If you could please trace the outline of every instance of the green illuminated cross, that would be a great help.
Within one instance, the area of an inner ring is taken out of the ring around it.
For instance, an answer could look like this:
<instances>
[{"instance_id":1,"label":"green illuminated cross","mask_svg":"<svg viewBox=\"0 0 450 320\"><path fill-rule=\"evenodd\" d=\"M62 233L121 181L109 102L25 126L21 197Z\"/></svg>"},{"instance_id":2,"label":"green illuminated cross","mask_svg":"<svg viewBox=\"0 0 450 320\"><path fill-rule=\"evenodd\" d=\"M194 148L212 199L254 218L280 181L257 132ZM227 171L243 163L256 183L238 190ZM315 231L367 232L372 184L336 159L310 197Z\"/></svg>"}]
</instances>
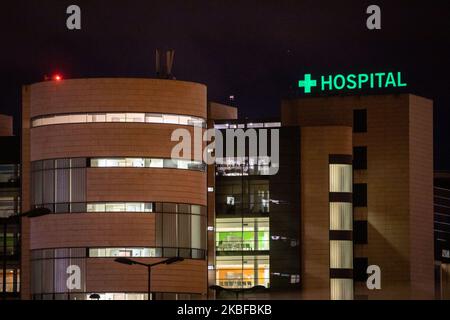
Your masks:
<instances>
[{"instance_id":1,"label":"green illuminated cross","mask_svg":"<svg viewBox=\"0 0 450 320\"><path fill-rule=\"evenodd\" d=\"M316 80L312 80L311 75L312 74L305 74L304 76L304 80L299 80L298 85L300 87L304 87L304 93L311 93L311 87L313 87L317 86L317 82Z\"/></svg>"}]
</instances>

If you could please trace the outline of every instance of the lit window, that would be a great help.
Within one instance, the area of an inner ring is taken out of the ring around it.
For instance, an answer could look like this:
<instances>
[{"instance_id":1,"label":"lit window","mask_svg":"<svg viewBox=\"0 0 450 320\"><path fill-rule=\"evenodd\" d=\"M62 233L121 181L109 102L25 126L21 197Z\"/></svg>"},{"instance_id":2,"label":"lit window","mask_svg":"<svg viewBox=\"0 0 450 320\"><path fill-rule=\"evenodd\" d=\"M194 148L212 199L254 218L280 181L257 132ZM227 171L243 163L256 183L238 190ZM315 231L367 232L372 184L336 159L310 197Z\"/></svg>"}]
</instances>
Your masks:
<instances>
[{"instance_id":1,"label":"lit window","mask_svg":"<svg viewBox=\"0 0 450 320\"><path fill-rule=\"evenodd\" d=\"M169 159L147 158L92 158L90 162L91 167L122 167L159 168L163 168L182 169L187 170L206 171L206 165L199 161L195 161L179 159Z\"/></svg>"},{"instance_id":2,"label":"lit window","mask_svg":"<svg viewBox=\"0 0 450 320\"><path fill-rule=\"evenodd\" d=\"M353 217L352 216L352 204L343 202L330 202L330 230L352 230Z\"/></svg>"},{"instance_id":3,"label":"lit window","mask_svg":"<svg viewBox=\"0 0 450 320\"><path fill-rule=\"evenodd\" d=\"M329 169L330 170L329 175L329 184L330 192L352 192L352 166L345 164L330 164Z\"/></svg>"},{"instance_id":4,"label":"lit window","mask_svg":"<svg viewBox=\"0 0 450 320\"><path fill-rule=\"evenodd\" d=\"M106 116L106 122L126 122L126 114L124 113L107 113Z\"/></svg>"},{"instance_id":5,"label":"lit window","mask_svg":"<svg viewBox=\"0 0 450 320\"><path fill-rule=\"evenodd\" d=\"M150 123L163 123L163 115L159 114L146 114L145 118L145 122Z\"/></svg>"},{"instance_id":6,"label":"lit window","mask_svg":"<svg viewBox=\"0 0 450 320\"><path fill-rule=\"evenodd\" d=\"M290 278L290 282L291 284L295 284L300 282L300 275L291 275Z\"/></svg>"},{"instance_id":7,"label":"lit window","mask_svg":"<svg viewBox=\"0 0 450 320\"><path fill-rule=\"evenodd\" d=\"M351 279L330 279L330 287L331 297L330 295L331 300L352 300L353 298L353 280Z\"/></svg>"},{"instance_id":8,"label":"lit window","mask_svg":"<svg viewBox=\"0 0 450 320\"><path fill-rule=\"evenodd\" d=\"M270 279L269 266L269 256L218 256L216 260L216 281L219 286L230 288L250 288L257 285L261 285L267 287L269 286Z\"/></svg>"},{"instance_id":9,"label":"lit window","mask_svg":"<svg viewBox=\"0 0 450 320\"><path fill-rule=\"evenodd\" d=\"M105 257L157 257L157 248L89 248L89 257L96 257L100 258Z\"/></svg>"},{"instance_id":10,"label":"lit window","mask_svg":"<svg viewBox=\"0 0 450 320\"><path fill-rule=\"evenodd\" d=\"M106 211L109 212L124 212L126 211L126 207L125 203L106 203Z\"/></svg>"},{"instance_id":11,"label":"lit window","mask_svg":"<svg viewBox=\"0 0 450 320\"><path fill-rule=\"evenodd\" d=\"M77 123L93 123L116 122L150 123L157 123L174 124L194 126L205 127L206 123L204 119L196 117L170 114L138 113L124 113L111 112L107 113L95 113L60 115L52 115L36 118L32 120L32 127L35 127L47 125L64 124Z\"/></svg>"},{"instance_id":12,"label":"lit window","mask_svg":"<svg viewBox=\"0 0 450 320\"><path fill-rule=\"evenodd\" d=\"M145 122L145 114L143 113L127 113L126 116L126 121L129 122Z\"/></svg>"},{"instance_id":13,"label":"lit window","mask_svg":"<svg viewBox=\"0 0 450 320\"><path fill-rule=\"evenodd\" d=\"M178 124L179 122L179 116L175 115L171 115L165 114L167 115L163 115L163 123L168 124Z\"/></svg>"},{"instance_id":14,"label":"lit window","mask_svg":"<svg viewBox=\"0 0 450 320\"><path fill-rule=\"evenodd\" d=\"M330 240L330 268L335 269L353 269L353 241L337 240Z\"/></svg>"},{"instance_id":15,"label":"lit window","mask_svg":"<svg viewBox=\"0 0 450 320\"><path fill-rule=\"evenodd\" d=\"M149 167L158 168L163 168L164 166L164 160L162 159L149 159Z\"/></svg>"}]
</instances>

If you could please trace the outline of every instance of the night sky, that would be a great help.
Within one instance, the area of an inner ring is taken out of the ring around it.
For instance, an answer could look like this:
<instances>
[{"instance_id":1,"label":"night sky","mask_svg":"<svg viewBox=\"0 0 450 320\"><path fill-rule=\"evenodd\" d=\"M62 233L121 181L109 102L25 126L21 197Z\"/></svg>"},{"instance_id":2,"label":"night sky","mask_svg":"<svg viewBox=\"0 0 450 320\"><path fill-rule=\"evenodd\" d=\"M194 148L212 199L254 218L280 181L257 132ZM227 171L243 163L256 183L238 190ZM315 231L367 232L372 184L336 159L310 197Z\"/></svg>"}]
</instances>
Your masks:
<instances>
[{"instance_id":1,"label":"night sky","mask_svg":"<svg viewBox=\"0 0 450 320\"><path fill-rule=\"evenodd\" d=\"M195 81L208 84L208 99L227 103L227 96L234 94L242 117L257 118L278 116L281 99L296 85L296 81L305 73L321 74L396 71L402 71L411 92L435 100L435 164L437 169L450 169L450 1L429 0L425 1L322 1L244 0L164 1L64 0L11 0L0 2L0 69L1 79L0 112L19 117L21 85L41 81L44 75L59 72L66 78L95 77L154 77L154 52L156 48L176 50L173 72L179 80ZM82 31L69 31L66 27L66 8L72 4L80 5L82 12ZM382 30L371 31L366 28L366 7L371 4L380 5L382 12Z\"/></svg>"}]
</instances>

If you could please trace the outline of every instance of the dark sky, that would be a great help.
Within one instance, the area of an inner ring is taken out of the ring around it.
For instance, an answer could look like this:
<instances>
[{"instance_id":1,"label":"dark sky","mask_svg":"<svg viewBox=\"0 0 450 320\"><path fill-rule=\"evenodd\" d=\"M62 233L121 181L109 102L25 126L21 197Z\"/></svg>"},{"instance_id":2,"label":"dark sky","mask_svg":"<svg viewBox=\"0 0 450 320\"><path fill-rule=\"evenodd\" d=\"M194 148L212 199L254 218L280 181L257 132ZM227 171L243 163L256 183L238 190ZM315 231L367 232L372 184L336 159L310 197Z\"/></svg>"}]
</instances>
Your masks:
<instances>
[{"instance_id":1,"label":"dark sky","mask_svg":"<svg viewBox=\"0 0 450 320\"><path fill-rule=\"evenodd\" d=\"M92 77L152 77L154 73L154 52L155 48L176 49L174 73L178 79L202 82L208 85L209 99L224 102L230 94L234 94L242 116L252 118L277 116L281 99L304 73L316 74L388 71L403 71L411 92L435 100L435 164L438 169L450 169L450 2L437 0L419 1L333 1L233 0L221 1L211 0L195 1L75 0L11 0L0 2L0 69L1 79L0 112L19 116L20 86L42 80L44 74L60 72L67 78ZM66 7L75 3L82 8L82 31L68 31L66 27ZM380 5L382 12L382 30L369 31L365 26L367 16L365 10L370 3Z\"/></svg>"}]
</instances>

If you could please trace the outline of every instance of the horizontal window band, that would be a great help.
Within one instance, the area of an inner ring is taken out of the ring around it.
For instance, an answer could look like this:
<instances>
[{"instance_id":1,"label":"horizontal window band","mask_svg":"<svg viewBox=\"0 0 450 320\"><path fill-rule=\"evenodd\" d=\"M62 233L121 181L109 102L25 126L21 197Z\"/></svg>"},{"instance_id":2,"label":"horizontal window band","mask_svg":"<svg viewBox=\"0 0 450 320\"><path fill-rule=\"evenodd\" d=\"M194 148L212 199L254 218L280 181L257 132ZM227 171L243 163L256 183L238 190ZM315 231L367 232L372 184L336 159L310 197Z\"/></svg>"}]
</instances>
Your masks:
<instances>
[{"instance_id":1,"label":"horizontal window band","mask_svg":"<svg viewBox=\"0 0 450 320\"><path fill-rule=\"evenodd\" d=\"M171 247L93 247L89 248L81 247L76 248L55 248L37 249L31 250L31 261L33 261L67 259L102 258L113 258L124 257L133 259L142 258L170 258L175 256L190 259L204 259L206 256L206 249Z\"/></svg>"},{"instance_id":2,"label":"horizontal window band","mask_svg":"<svg viewBox=\"0 0 450 320\"><path fill-rule=\"evenodd\" d=\"M353 161L353 159L352 155L340 154L330 154L329 157L329 164L347 164L352 165Z\"/></svg>"},{"instance_id":3,"label":"horizontal window band","mask_svg":"<svg viewBox=\"0 0 450 320\"><path fill-rule=\"evenodd\" d=\"M216 256L243 256L247 255L260 256L266 256L270 254L270 251L268 250L243 250L229 251L215 250Z\"/></svg>"},{"instance_id":4,"label":"horizontal window band","mask_svg":"<svg viewBox=\"0 0 450 320\"><path fill-rule=\"evenodd\" d=\"M92 294L96 294L100 296L99 300L103 300L101 296L108 295L108 296L115 295L121 295L118 300L122 301L131 300L148 300L148 292L125 292L97 291L93 292L79 291L73 291L71 292L58 292L32 293L31 297L34 300L70 300L87 301L96 300L96 298L91 298ZM152 299L157 300L173 300L177 299L182 300L201 300L203 296L201 293L189 292L158 292L152 291L151 294ZM132 295L133 299L122 298L127 297ZM134 299L137 294L140 299ZM112 299L112 301L117 301L116 299Z\"/></svg>"},{"instance_id":5,"label":"horizontal window band","mask_svg":"<svg viewBox=\"0 0 450 320\"><path fill-rule=\"evenodd\" d=\"M34 205L34 208L45 208L51 211L52 214L75 213L85 213L89 214L98 213L156 213L185 214L206 216L206 206L191 204L178 203L160 202L131 202L133 201L123 202L112 201L110 202L76 202L40 204Z\"/></svg>"},{"instance_id":6,"label":"horizontal window band","mask_svg":"<svg viewBox=\"0 0 450 320\"><path fill-rule=\"evenodd\" d=\"M85 168L155 168L189 170L205 172L207 167L205 163L201 161L182 159L163 158L141 157L102 157L70 158L50 159L33 161L31 165L31 172L38 172L50 170Z\"/></svg>"},{"instance_id":7,"label":"horizontal window band","mask_svg":"<svg viewBox=\"0 0 450 320\"><path fill-rule=\"evenodd\" d=\"M353 269L330 269L330 278L337 279L353 279Z\"/></svg>"},{"instance_id":8,"label":"horizontal window band","mask_svg":"<svg viewBox=\"0 0 450 320\"><path fill-rule=\"evenodd\" d=\"M345 240L352 241L353 239L353 232L348 230L330 230L329 235L329 239L332 240Z\"/></svg>"},{"instance_id":9,"label":"horizontal window band","mask_svg":"<svg viewBox=\"0 0 450 320\"><path fill-rule=\"evenodd\" d=\"M353 197L352 193L348 192L330 192L329 195L329 202L343 202L352 203L353 201Z\"/></svg>"},{"instance_id":10,"label":"horizontal window band","mask_svg":"<svg viewBox=\"0 0 450 320\"><path fill-rule=\"evenodd\" d=\"M196 116L176 114L140 112L88 112L86 113L73 113L57 114L37 116L31 119L31 127L33 128L43 126L55 125L74 124L105 123L134 123L157 124L161 124L182 125L206 128L206 119Z\"/></svg>"}]
</instances>

